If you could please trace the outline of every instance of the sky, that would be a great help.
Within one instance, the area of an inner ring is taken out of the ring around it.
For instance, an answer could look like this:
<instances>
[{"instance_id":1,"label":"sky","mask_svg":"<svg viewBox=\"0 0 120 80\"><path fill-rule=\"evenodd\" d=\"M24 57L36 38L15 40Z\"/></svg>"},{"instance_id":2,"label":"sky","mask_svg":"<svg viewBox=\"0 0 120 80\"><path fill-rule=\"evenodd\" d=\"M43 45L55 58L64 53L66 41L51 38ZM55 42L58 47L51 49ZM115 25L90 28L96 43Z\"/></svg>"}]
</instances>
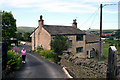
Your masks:
<instances>
[{"instance_id":1,"label":"sky","mask_svg":"<svg viewBox=\"0 0 120 80\"><path fill-rule=\"evenodd\" d=\"M21 26L36 27L38 26L38 20L40 19L40 15L42 15L43 16L44 24L51 25L59 25L72 26L73 19L77 19L77 27L82 30L86 30L90 28L93 29L101 29L99 28L100 24L100 15L99 17L100 9L100 4L103 4L103 16L102 23L103 21L102 29L118 29L118 4L119 0L0 0L0 10L3 10L9 12L11 11L14 17L17 21L16 20L17 27ZM110 4L115 4L113 5L108 5Z\"/></svg>"}]
</instances>

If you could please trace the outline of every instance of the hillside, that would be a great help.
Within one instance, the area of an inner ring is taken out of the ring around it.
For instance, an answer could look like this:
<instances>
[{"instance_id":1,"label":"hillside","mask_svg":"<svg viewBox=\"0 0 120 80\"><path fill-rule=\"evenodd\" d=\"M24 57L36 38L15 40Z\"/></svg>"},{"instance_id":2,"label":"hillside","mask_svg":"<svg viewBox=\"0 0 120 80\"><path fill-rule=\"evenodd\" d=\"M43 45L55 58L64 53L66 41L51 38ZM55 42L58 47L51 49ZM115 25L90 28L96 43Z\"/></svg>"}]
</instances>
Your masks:
<instances>
[{"instance_id":1,"label":"hillside","mask_svg":"<svg viewBox=\"0 0 120 80\"><path fill-rule=\"evenodd\" d=\"M23 26L19 26L21 27L17 27L17 31L19 32L23 32L21 33L26 32L30 32L31 33L35 28L36 27L31 27Z\"/></svg>"},{"instance_id":2,"label":"hillside","mask_svg":"<svg viewBox=\"0 0 120 80\"><path fill-rule=\"evenodd\" d=\"M117 31L117 29L106 29L102 30L102 33L111 33ZM91 33L89 32L99 33L101 31L97 29L91 29L89 30L84 30L84 32L86 32Z\"/></svg>"}]
</instances>

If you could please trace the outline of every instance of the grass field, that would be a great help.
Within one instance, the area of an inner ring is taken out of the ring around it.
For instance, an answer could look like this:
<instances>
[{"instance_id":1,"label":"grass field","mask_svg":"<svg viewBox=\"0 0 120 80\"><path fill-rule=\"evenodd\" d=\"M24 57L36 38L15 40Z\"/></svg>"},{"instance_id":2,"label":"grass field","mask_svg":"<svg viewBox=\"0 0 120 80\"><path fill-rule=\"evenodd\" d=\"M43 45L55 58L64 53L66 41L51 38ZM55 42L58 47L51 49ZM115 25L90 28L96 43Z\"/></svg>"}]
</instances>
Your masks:
<instances>
[{"instance_id":1,"label":"grass field","mask_svg":"<svg viewBox=\"0 0 120 80\"><path fill-rule=\"evenodd\" d=\"M101 61L103 61L108 58L109 48L111 44L116 47L117 51L117 53L120 53L120 46L118 46L118 41L113 40L110 40L106 41L103 45L103 58L102 56Z\"/></svg>"}]
</instances>

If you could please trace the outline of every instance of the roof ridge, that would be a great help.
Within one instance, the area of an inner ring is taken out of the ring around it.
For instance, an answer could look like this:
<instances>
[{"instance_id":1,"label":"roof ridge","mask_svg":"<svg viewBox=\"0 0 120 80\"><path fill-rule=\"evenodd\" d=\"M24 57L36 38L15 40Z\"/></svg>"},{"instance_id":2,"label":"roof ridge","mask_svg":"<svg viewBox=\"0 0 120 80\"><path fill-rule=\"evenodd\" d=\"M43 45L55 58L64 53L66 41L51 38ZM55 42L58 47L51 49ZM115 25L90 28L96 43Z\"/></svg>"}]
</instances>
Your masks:
<instances>
[{"instance_id":1,"label":"roof ridge","mask_svg":"<svg viewBox=\"0 0 120 80\"><path fill-rule=\"evenodd\" d=\"M61 27L72 27L72 26L60 25L42 25L45 26L50 26Z\"/></svg>"}]
</instances>

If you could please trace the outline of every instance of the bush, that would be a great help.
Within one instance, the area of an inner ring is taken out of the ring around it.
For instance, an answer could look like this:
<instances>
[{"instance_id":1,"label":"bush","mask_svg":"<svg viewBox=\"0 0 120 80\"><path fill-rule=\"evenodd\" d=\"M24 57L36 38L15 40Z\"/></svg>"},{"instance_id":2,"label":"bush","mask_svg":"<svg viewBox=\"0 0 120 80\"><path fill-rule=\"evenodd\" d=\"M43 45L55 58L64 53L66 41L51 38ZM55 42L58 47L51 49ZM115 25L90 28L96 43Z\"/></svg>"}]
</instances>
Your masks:
<instances>
[{"instance_id":1,"label":"bush","mask_svg":"<svg viewBox=\"0 0 120 80\"><path fill-rule=\"evenodd\" d=\"M8 45L8 50L10 50L15 46L10 45Z\"/></svg>"},{"instance_id":2,"label":"bush","mask_svg":"<svg viewBox=\"0 0 120 80\"><path fill-rule=\"evenodd\" d=\"M44 49L43 48L42 46L38 46L36 50L36 53L41 53L39 52Z\"/></svg>"},{"instance_id":3,"label":"bush","mask_svg":"<svg viewBox=\"0 0 120 80\"><path fill-rule=\"evenodd\" d=\"M47 55L45 56L50 55L53 53L53 50L42 50L41 52L40 50L40 55L43 56Z\"/></svg>"},{"instance_id":4,"label":"bush","mask_svg":"<svg viewBox=\"0 0 120 80\"><path fill-rule=\"evenodd\" d=\"M40 50L40 55L45 57L45 58L54 62L55 62L57 56L54 52L53 50L42 50L41 52Z\"/></svg>"},{"instance_id":5,"label":"bush","mask_svg":"<svg viewBox=\"0 0 120 80\"><path fill-rule=\"evenodd\" d=\"M21 64L22 64L22 61L20 55L15 52L11 50L10 49L7 53L7 64L10 68L10 70L15 70L19 69Z\"/></svg>"}]
</instances>

